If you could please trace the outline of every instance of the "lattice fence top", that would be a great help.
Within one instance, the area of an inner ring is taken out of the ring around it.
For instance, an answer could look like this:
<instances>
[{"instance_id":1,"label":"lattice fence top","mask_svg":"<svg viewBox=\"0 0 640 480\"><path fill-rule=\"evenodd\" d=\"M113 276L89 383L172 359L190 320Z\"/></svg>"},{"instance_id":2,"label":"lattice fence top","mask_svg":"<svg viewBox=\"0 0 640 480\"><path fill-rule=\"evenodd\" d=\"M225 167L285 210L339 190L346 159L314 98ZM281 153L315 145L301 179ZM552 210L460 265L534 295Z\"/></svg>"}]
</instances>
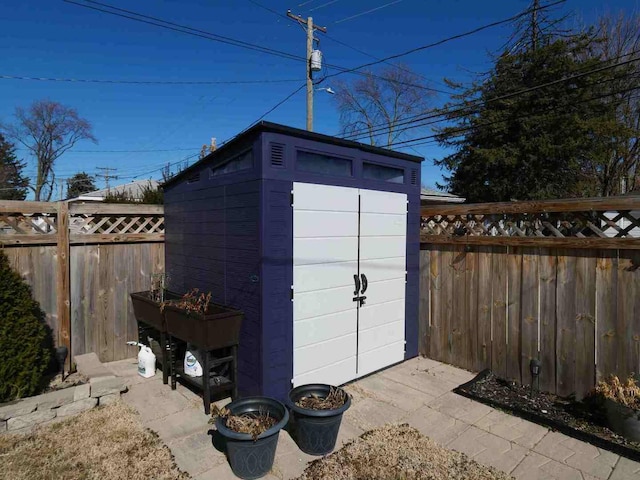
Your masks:
<instances>
[{"instance_id":1,"label":"lattice fence top","mask_svg":"<svg viewBox=\"0 0 640 480\"><path fill-rule=\"evenodd\" d=\"M423 241L435 243L457 243L535 245L616 248L623 246L630 248L640 248L640 197L620 197L612 199L596 199L538 202L428 206L422 209L421 232Z\"/></svg>"},{"instance_id":2,"label":"lattice fence top","mask_svg":"<svg viewBox=\"0 0 640 480\"><path fill-rule=\"evenodd\" d=\"M154 205L119 204L88 204L0 201L0 245L39 244L57 244L62 233L68 235L70 243L97 243L120 242L164 241L164 210L162 206ZM65 219L68 226L63 232L59 231L60 219Z\"/></svg>"}]
</instances>

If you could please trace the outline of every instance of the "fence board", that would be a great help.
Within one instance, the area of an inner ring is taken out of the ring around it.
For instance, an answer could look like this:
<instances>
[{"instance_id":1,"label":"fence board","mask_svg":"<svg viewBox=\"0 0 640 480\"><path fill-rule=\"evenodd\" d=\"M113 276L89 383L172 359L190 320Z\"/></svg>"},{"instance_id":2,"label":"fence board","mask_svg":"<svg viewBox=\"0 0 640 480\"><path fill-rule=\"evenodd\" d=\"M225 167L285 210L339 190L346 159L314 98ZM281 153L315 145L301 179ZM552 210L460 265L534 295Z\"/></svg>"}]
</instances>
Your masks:
<instances>
[{"instance_id":1,"label":"fence board","mask_svg":"<svg viewBox=\"0 0 640 480\"><path fill-rule=\"evenodd\" d=\"M575 326L576 331L575 366L575 388L576 398L581 399L591 389L595 382L595 294L596 272L596 252L588 250L580 252L576 260L576 280L575 303L576 307Z\"/></svg>"},{"instance_id":2,"label":"fence board","mask_svg":"<svg viewBox=\"0 0 640 480\"><path fill-rule=\"evenodd\" d=\"M442 279L441 275L443 258L440 249L430 249L430 256L431 302L430 306L431 310L430 343L429 349L431 358L438 360L442 360L443 341L444 337L442 319L442 300L443 296L442 289Z\"/></svg>"},{"instance_id":3,"label":"fence board","mask_svg":"<svg viewBox=\"0 0 640 480\"><path fill-rule=\"evenodd\" d=\"M477 311L477 348L474 369L478 371L491 367L491 353L492 349L491 340L491 316L492 294L491 282L492 270L492 247L480 247L478 250L477 273L478 280Z\"/></svg>"},{"instance_id":4,"label":"fence board","mask_svg":"<svg viewBox=\"0 0 640 480\"><path fill-rule=\"evenodd\" d=\"M570 395L574 390L575 366L575 337L576 331L575 327L576 309L575 301L576 283L576 258L573 251L564 251L557 261L557 285L556 306L557 326L556 349L556 392L561 395Z\"/></svg>"},{"instance_id":5,"label":"fence board","mask_svg":"<svg viewBox=\"0 0 640 480\"><path fill-rule=\"evenodd\" d=\"M450 268L450 274L452 285L452 309L450 336L451 348L450 347L451 358L455 358L463 368L468 368L470 351L467 347L466 342L468 335L466 322L467 312L468 295L466 279L466 254L463 247L452 247L452 262Z\"/></svg>"},{"instance_id":6,"label":"fence board","mask_svg":"<svg viewBox=\"0 0 640 480\"><path fill-rule=\"evenodd\" d=\"M618 284L618 252L601 251L597 253L596 266L596 296L597 356L596 376L599 381L609 375L622 373L622 369L618 366L618 350L622 348L622 341L624 332L618 330L618 310L617 306Z\"/></svg>"},{"instance_id":7,"label":"fence board","mask_svg":"<svg viewBox=\"0 0 640 480\"><path fill-rule=\"evenodd\" d=\"M636 373L640 372L640 324L638 320L640 315L640 304L637 299L640 294L640 255L634 252L621 252L619 256L618 273L618 330L622 332L624 341L619 353L619 364L625 374Z\"/></svg>"},{"instance_id":8,"label":"fence board","mask_svg":"<svg viewBox=\"0 0 640 480\"><path fill-rule=\"evenodd\" d=\"M440 271L442 303L440 304L441 310L440 314L441 326L439 333L441 335L442 347L440 354L441 360L447 363L452 363L452 332L453 310L454 299L453 280L453 268L454 252L453 247L446 247L442 252L442 263Z\"/></svg>"},{"instance_id":9,"label":"fence board","mask_svg":"<svg viewBox=\"0 0 640 480\"><path fill-rule=\"evenodd\" d=\"M531 379L529 364L531 359L539 357L538 347L539 311L538 305L540 290L539 285L540 281L539 272L539 261L540 257L538 249L522 249L522 276L521 299L521 317L520 332L521 336L520 347L520 360L521 378L523 383L528 383Z\"/></svg>"},{"instance_id":10,"label":"fence board","mask_svg":"<svg viewBox=\"0 0 640 480\"><path fill-rule=\"evenodd\" d=\"M520 353L521 347L520 345L521 303L522 256L521 249L515 248L507 248L507 348L507 378L522 382L520 365L521 363Z\"/></svg>"},{"instance_id":11,"label":"fence board","mask_svg":"<svg viewBox=\"0 0 640 480\"><path fill-rule=\"evenodd\" d=\"M507 253L506 247L495 247L492 262L492 324L493 328L492 333L492 370L498 375L502 377L506 377L507 371L507 354L506 350L507 334Z\"/></svg>"},{"instance_id":12,"label":"fence board","mask_svg":"<svg viewBox=\"0 0 640 480\"><path fill-rule=\"evenodd\" d=\"M431 279L430 260L431 252L427 249L420 249L420 270L419 290L420 294L419 303L419 350L420 354L429 356L430 334L430 289Z\"/></svg>"},{"instance_id":13,"label":"fence board","mask_svg":"<svg viewBox=\"0 0 640 480\"><path fill-rule=\"evenodd\" d=\"M479 292L478 283L478 253L471 249L466 255L465 283L467 292L466 299L466 305L464 322L466 351L468 352L466 356L467 362L465 368L472 370L476 367L477 359L480 355L477 331L478 331L478 296Z\"/></svg>"},{"instance_id":14,"label":"fence board","mask_svg":"<svg viewBox=\"0 0 640 480\"><path fill-rule=\"evenodd\" d=\"M555 392L556 386L556 343L557 321L556 311L557 289L557 259L556 250L546 249L540 249L539 273L540 283L540 359L541 363L540 388L545 391Z\"/></svg>"}]
</instances>

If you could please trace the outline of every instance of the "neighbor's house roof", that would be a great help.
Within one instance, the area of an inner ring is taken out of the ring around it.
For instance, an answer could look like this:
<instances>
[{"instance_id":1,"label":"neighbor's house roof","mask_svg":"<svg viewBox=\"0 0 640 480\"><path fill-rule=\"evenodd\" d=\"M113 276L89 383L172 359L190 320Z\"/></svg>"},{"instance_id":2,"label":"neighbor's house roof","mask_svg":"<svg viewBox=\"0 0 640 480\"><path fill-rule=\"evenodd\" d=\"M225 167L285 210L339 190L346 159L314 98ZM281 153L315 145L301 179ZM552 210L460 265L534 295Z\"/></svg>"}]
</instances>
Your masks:
<instances>
[{"instance_id":1,"label":"neighbor's house roof","mask_svg":"<svg viewBox=\"0 0 640 480\"><path fill-rule=\"evenodd\" d=\"M463 203L465 200L465 198L457 196L453 194L428 188L421 188L421 204L446 203Z\"/></svg>"},{"instance_id":2,"label":"neighbor's house roof","mask_svg":"<svg viewBox=\"0 0 640 480\"><path fill-rule=\"evenodd\" d=\"M159 184L156 180L148 179L131 182L111 187L108 189L102 189L86 193L74 198L68 200L71 201L103 201L108 194L121 194L125 192L135 199L141 199L144 188L150 188L154 189L158 188Z\"/></svg>"}]
</instances>

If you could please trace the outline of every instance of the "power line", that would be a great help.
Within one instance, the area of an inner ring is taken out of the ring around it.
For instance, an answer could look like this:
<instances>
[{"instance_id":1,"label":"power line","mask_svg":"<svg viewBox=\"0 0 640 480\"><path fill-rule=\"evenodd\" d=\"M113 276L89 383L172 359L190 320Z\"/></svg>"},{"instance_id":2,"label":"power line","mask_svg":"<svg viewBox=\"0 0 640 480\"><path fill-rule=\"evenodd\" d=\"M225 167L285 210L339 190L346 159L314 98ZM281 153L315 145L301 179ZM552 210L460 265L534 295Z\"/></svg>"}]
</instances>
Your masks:
<instances>
[{"instance_id":1,"label":"power line","mask_svg":"<svg viewBox=\"0 0 640 480\"><path fill-rule=\"evenodd\" d=\"M640 58L636 58L601 67L567 77L548 82L524 89L488 99L484 100L479 99L473 102L468 103L462 102L450 106L446 111L430 114L425 116L419 115L394 125L393 128L427 120L443 117L443 119L432 122L418 124L411 128L416 128L443 121L449 120L448 116L454 113L464 112L465 114L475 107L485 106L490 103L515 97L564 82L573 80L604 71L626 65L640 60ZM352 133L342 138L356 140L367 137L372 133L377 134L381 134L388 130L389 126L384 124L380 124L380 128L376 128L372 130L364 129ZM620 56L616 58L631 55L637 52L631 52ZM612 82L617 79L611 79Z\"/></svg>"},{"instance_id":2,"label":"power line","mask_svg":"<svg viewBox=\"0 0 640 480\"><path fill-rule=\"evenodd\" d=\"M191 148L160 149L151 149L129 150L71 150L67 153L138 153L161 152L188 151L199 150L199 148L190 147Z\"/></svg>"},{"instance_id":3,"label":"power line","mask_svg":"<svg viewBox=\"0 0 640 480\"><path fill-rule=\"evenodd\" d=\"M529 9L511 17L488 24L483 25L469 31L454 35L429 44L414 48L404 52L386 57L377 61L371 62L334 74L326 76L325 79L345 73L349 73L387 61L395 59L420 51L439 46L445 43L472 35L484 30L498 26L503 24L512 22L535 11L546 9L563 3L567 0L559 0L553 3Z\"/></svg>"},{"instance_id":4,"label":"power line","mask_svg":"<svg viewBox=\"0 0 640 480\"><path fill-rule=\"evenodd\" d=\"M58 78L52 77L36 77L24 76L0 75L0 79L19 80L44 81L55 82L86 83L113 84L153 85L192 85L245 84L285 83L299 82L299 79L265 80L247 80L225 81L165 81L143 80L119 80L97 79Z\"/></svg>"},{"instance_id":5,"label":"power line","mask_svg":"<svg viewBox=\"0 0 640 480\"><path fill-rule=\"evenodd\" d=\"M378 7L359 13L334 22L334 24L342 23L343 22L362 16L382 9L387 7L401 2L403 0L395 0L393 1Z\"/></svg>"}]
</instances>

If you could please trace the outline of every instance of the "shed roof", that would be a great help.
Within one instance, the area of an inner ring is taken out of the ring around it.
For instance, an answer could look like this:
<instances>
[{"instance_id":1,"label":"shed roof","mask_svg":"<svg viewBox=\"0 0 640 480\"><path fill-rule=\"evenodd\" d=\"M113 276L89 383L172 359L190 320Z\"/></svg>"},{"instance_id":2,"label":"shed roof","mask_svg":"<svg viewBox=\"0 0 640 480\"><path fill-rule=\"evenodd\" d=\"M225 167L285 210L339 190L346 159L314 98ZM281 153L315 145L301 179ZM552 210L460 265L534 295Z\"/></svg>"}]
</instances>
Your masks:
<instances>
[{"instance_id":1,"label":"shed roof","mask_svg":"<svg viewBox=\"0 0 640 480\"><path fill-rule=\"evenodd\" d=\"M216 150L167 181L164 186L170 185L181 179L185 175L205 162L225 153L235 145L240 144L248 139L265 132L276 133L330 144L350 148L354 148L367 152L389 157L421 163L424 159L421 157L361 143L332 136L318 133L266 121L262 121L240 133Z\"/></svg>"}]
</instances>

